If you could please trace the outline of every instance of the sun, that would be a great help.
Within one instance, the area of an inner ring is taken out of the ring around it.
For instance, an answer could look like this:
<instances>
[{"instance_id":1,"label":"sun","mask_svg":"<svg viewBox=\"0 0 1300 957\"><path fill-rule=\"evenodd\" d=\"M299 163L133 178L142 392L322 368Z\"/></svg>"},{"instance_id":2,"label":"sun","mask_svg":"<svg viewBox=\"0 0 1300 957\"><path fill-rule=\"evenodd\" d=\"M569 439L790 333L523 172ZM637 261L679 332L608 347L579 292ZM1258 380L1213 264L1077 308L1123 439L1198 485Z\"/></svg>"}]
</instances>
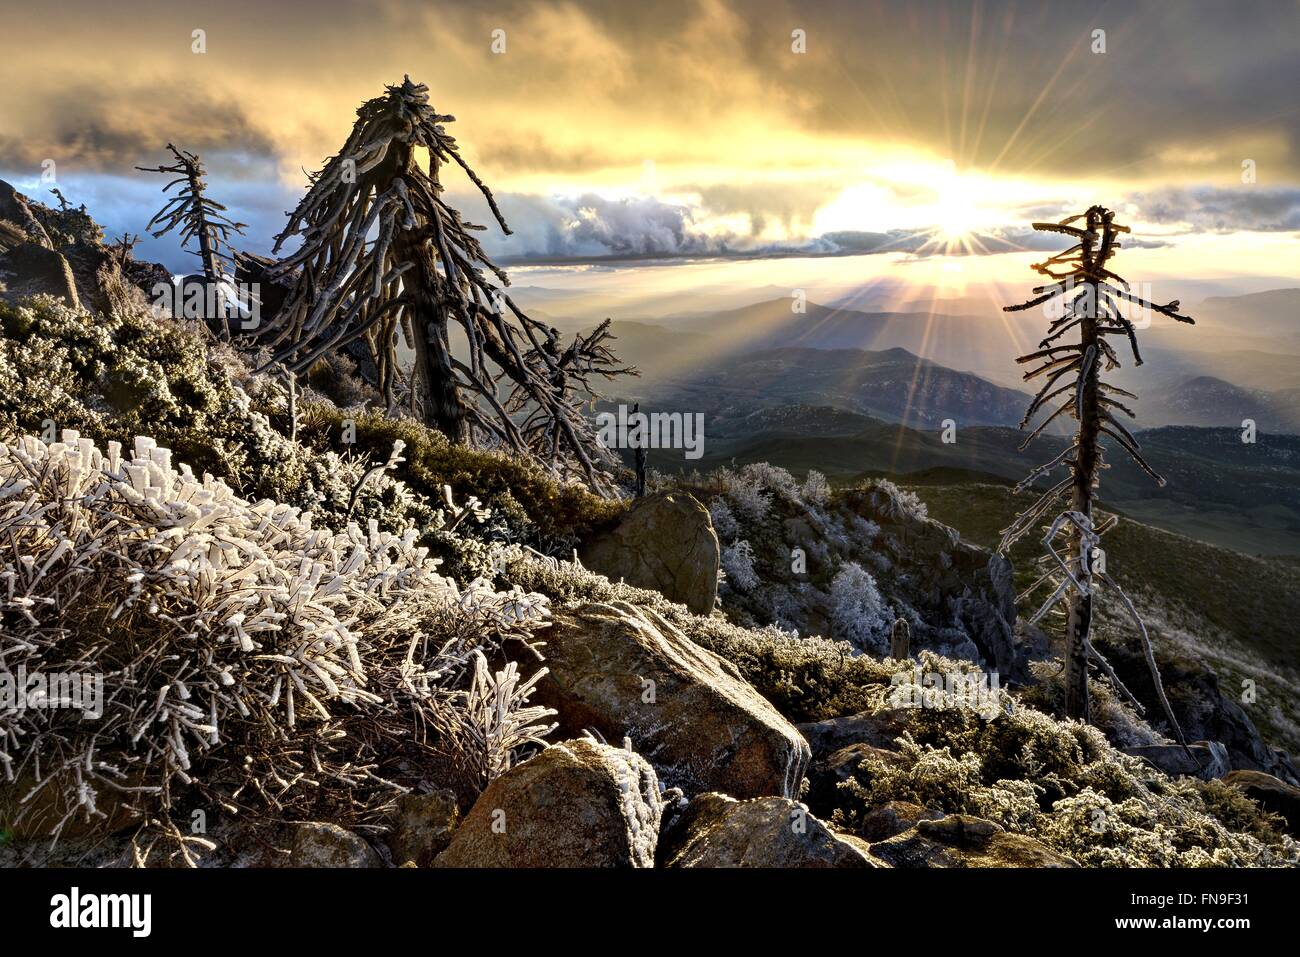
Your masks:
<instances>
[{"instance_id":1,"label":"sun","mask_svg":"<svg viewBox=\"0 0 1300 957\"><path fill-rule=\"evenodd\" d=\"M953 182L944 184L938 192L935 200L928 210L937 236L950 242L955 242L969 238L983 226L987 215L979 206L973 184L954 177Z\"/></svg>"}]
</instances>

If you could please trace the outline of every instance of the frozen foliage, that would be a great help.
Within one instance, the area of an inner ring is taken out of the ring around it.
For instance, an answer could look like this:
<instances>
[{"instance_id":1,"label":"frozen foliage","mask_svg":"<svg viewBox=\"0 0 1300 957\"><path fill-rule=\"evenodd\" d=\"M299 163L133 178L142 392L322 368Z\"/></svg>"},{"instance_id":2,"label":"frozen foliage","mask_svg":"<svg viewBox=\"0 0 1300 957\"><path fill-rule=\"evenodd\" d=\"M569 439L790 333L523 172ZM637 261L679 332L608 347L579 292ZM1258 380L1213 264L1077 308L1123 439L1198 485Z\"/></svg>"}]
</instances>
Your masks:
<instances>
[{"instance_id":1,"label":"frozen foliage","mask_svg":"<svg viewBox=\"0 0 1300 957\"><path fill-rule=\"evenodd\" d=\"M69 429L49 447L29 435L0 449L0 666L9 671L92 674L104 680L102 717L84 722L78 712L31 708L0 716L0 766L35 826L54 835L72 818L106 818L108 805L129 805L143 814L172 805L177 786L207 787L205 758L239 757L222 775L233 790L222 802L258 799L287 815L299 799L317 807L331 795L364 813L368 791L397 788L376 771L407 749L412 721L459 709L476 721L488 698L493 714L476 752L485 775L509 765L508 751L542 733L511 670L485 677L474 650L514 637L524 640L550 617L546 598L517 590L501 594L482 581L463 588L439 574L411 529L399 535L349 524L339 532L315 526L309 513L268 500L250 502L207 474L200 479L147 437L137 438L128 457L114 441L104 451Z\"/></svg>"},{"instance_id":2,"label":"frozen foliage","mask_svg":"<svg viewBox=\"0 0 1300 957\"><path fill-rule=\"evenodd\" d=\"M1188 778L1172 779L1111 748L1100 731L1084 724L1057 720L1021 703L989 721L963 708L917 708L908 711L896 758L868 757L840 787L839 806L833 815L836 823L852 831L868 810L897 799L948 813L967 813L994 820L1009 830L1030 835L1087 866L1250 866L1295 864L1300 858L1295 841L1276 830L1275 822L1230 786ZM921 671L945 674L964 667L926 652L921 657Z\"/></svg>"},{"instance_id":3,"label":"frozen foliage","mask_svg":"<svg viewBox=\"0 0 1300 957\"><path fill-rule=\"evenodd\" d=\"M899 487L889 480L881 478L872 481L869 486L888 499L887 512L900 516L905 515L920 519L928 518L928 508L916 493Z\"/></svg>"},{"instance_id":4,"label":"frozen foliage","mask_svg":"<svg viewBox=\"0 0 1300 957\"><path fill-rule=\"evenodd\" d=\"M493 674L482 651L476 649L472 654L473 677L468 689L453 694L450 707L439 710L440 727L452 754L458 756L465 772L481 787L510 769L519 750L529 745L546 746L543 737L555 729L556 724L544 725L539 722L557 713L551 709L526 705L535 685L547 672L543 667L522 683L515 662L508 662L504 670Z\"/></svg>"},{"instance_id":5,"label":"frozen foliage","mask_svg":"<svg viewBox=\"0 0 1300 957\"><path fill-rule=\"evenodd\" d=\"M710 501L709 508L712 523L720 542L733 542L739 534L739 525L726 499L720 496L714 498Z\"/></svg>"},{"instance_id":6,"label":"frozen foliage","mask_svg":"<svg viewBox=\"0 0 1300 957\"><path fill-rule=\"evenodd\" d=\"M753 590L759 583L759 579L755 571L753 549L748 541L742 540L722 549L720 558L721 566L726 575L726 581L732 588L745 592Z\"/></svg>"},{"instance_id":7,"label":"frozen foliage","mask_svg":"<svg viewBox=\"0 0 1300 957\"><path fill-rule=\"evenodd\" d=\"M809 469L801 489L801 498L807 503L820 506L824 506L829 502L831 491L830 485L825 475L815 470Z\"/></svg>"},{"instance_id":8,"label":"frozen foliage","mask_svg":"<svg viewBox=\"0 0 1300 957\"><path fill-rule=\"evenodd\" d=\"M830 590L832 634L836 639L849 642L857 648L879 654L887 653L887 637L893 618L882 599L873 577L858 564L850 561L843 564L831 584Z\"/></svg>"}]
</instances>

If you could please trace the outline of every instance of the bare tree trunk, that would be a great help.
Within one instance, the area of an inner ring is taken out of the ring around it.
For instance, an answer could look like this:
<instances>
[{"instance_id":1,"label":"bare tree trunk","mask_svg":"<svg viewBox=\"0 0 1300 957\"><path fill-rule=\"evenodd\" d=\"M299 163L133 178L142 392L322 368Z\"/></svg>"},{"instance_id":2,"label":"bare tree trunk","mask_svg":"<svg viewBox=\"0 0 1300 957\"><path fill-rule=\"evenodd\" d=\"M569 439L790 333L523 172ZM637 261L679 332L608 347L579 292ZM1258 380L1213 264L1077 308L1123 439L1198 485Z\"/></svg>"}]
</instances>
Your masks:
<instances>
[{"instance_id":1,"label":"bare tree trunk","mask_svg":"<svg viewBox=\"0 0 1300 957\"><path fill-rule=\"evenodd\" d=\"M1091 351L1093 360L1085 370L1079 396L1079 432L1073 478L1071 509L1086 517L1091 525L1093 513L1093 490L1097 480L1100 421L1098 394L1099 357L1097 312L1101 293L1094 282L1084 293L1092 298L1080 323L1081 343L1085 356ZM1088 646L1092 615L1092 559L1082 531L1076 530L1071 539L1074 555L1081 556L1077 579L1088 589L1086 594L1071 589L1068 605L1065 653L1065 711L1068 718L1089 721L1088 674Z\"/></svg>"},{"instance_id":2,"label":"bare tree trunk","mask_svg":"<svg viewBox=\"0 0 1300 957\"><path fill-rule=\"evenodd\" d=\"M469 439L466 409L460 396L450 354L447 313L435 300L432 292L438 283L431 252L421 243L398 253L414 263L409 285L404 281L404 291L411 301L413 345L415 356L415 365L412 385L419 383L424 420L442 432L453 442L464 445Z\"/></svg>"}]
</instances>

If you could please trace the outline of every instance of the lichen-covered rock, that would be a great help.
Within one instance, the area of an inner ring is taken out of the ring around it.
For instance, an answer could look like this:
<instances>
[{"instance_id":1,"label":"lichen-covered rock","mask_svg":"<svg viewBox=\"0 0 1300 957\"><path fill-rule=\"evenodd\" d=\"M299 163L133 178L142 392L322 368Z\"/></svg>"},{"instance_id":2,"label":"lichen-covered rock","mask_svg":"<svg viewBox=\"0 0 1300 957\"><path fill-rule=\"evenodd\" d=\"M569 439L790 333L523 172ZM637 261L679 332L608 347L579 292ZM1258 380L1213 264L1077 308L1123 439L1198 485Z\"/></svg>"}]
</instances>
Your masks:
<instances>
[{"instance_id":1,"label":"lichen-covered rock","mask_svg":"<svg viewBox=\"0 0 1300 957\"><path fill-rule=\"evenodd\" d=\"M321 822L310 822L293 825L289 856L275 860L276 866L292 868L375 868L384 866L381 857L364 839L352 832L333 824Z\"/></svg>"},{"instance_id":2,"label":"lichen-covered rock","mask_svg":"<svg viewBox=\"0 0 1300 957\"><path fill-rule=\"evenodd\" d=\"M398 799L395 816L387 842L395 863L399 865L412 861L419 867L429 867L436 856L449 845L460 818L455 793L449 790L441 790L426 794L407 794Z\"/></svg>"},{"instance_id":3,"label":"lichen-covered rock","mask_svg":"<svg viewBox=\"0 0 1300 957\"><path fill-rule=\"evenodd\" d=\"M638 501L614 528L586 542L580 550L580 558L587 567L615 581L623 580L629 585L659 591L672 601L685 605L696 614L712 613L716 600L720 550L708 510L689 493L673 491L650 495Z\"/></svg>"},{"instance_id":4,"label":"lichen-covered rock","mask_svg":"<svg viewBox=\"0 0 1300 957\"><path fill-rule=\"evenodd\" d=\"M630 739L668 785L680 787L689 794L715 789L743 798L771 795L795 797L810 757L808 745L796 730L725 661L698 646L656 612L617 602L589 605L554 615L554 625L545 632L547 673L537 685L534 701L557 710L561 733L576 734L592 728L609 740Z\"/></svg>"},{"instance_id":5,"label":"lichen-covered rock","mask_svg":"<svg viewBox=\"0 0 1300 957\"><path fill-rule=\"evenodd\" d=\"M663 867L867 868L881 865L870 857L864 842L834 832L812 815L804 805L780 797L768 797L742 801L717 793L707 793L694 798L680 816L673 820L661 837L659 861Z\"/></svg>"},{"instance_id":6,"label":"lichen-covered rock","mask_svg":"<svg viewBox=\"0 0 1300 957\"><path fill-rule=\"evenodd\" d=\"M1222 743L1210 741L1200 741L1190 745L1185 749L1179 745L1150 745L1124 748L1125 753L1145 760L1162 772L1171 776L1193 776L1206 780L1222 777L1231 770L1228 752Z\"/></svg>"},{"instance_id":7,"label":"lichen-covered rock","mask_svg":"<svg viewBox=\"0 0 1300 957\"><path fill-rule=\"evenodd\" d=\"M911 829L888 839L870 845L870 854L897 868L1033 867L1038 868L1077 867L1076 862L1029 837L1008 832L995 822L967 815L954 814L935 820L921 820Z\"/></svg>"},{"instance_id":8,"label":"lichen-covered rock","mask_svg":"<svg viewBox=\"0 0 1300 957\"><path fill-rule=\"evenodd\" d=\"M1286 820L1288 833L1300 838L1300 789L1266 773L1249 770L1233 770L1223 777L1224 782L1238 788L1266 810L1279 814Z\"/></svg>"},{"instance_id":9,"label":"lichen-covered rock","mask_svg":"<svg viewBox=\"0 0 1300 957\"><path fill-rule=\"evenodd\" d=\"M446 849L434 860L435 867L652 867L663 808L654 769L638 754L589 740L574 740L554 745L493 781L473 806Z\"/></svg>"}]
</instances>

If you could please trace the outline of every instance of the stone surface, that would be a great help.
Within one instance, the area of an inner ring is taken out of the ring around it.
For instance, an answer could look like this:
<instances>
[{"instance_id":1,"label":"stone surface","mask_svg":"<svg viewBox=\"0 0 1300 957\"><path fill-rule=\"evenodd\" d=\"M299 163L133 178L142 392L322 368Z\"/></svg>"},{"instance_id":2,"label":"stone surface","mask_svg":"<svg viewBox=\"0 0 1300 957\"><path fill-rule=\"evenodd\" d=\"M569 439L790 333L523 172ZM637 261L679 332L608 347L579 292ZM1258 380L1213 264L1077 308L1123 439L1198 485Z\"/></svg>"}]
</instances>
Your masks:
<instances>
[{"instance_id":1,"label":"stone surface","mask_svg":"<svg viewBox=\"0 0 1300 957\"><path fill-rule=\"evenodd\" d=\"M859 714L800 724L795 726L809 743L814 757L822 757L854 744L868 744L877 748L891 749L896 747L895 740L904 733L907 714L905 709L892 709L873 713L864 712Z\"/></svg>"},{"instance_id":2,"label":"stone surface","mask_svg":"<svg viewBox=\"0 0 1300 957\"><path fill-rule=\"evenodd\" d=\"M1238 788L1264 808L1280 815L1285 819L1287 832L1300 838L1300 789L1266 773L1248 770L1234 770L1224 776L1223 781Z\"/></svg>"},{"instance_id":3,"label":"stone surface","mask_svg":"<svg viewBox=\"0 0 1300 957\"><path fill-rule=\"evenodd\" d=\"M1017 616L1012 566L1006 558L963 540L953 528L912 513L887 487L875 486L847 491L842 498L844 507L878 524L881 531L872 544L889 569L907 569L907 575L881 574L876 576L886 601L905 617L903 606L911 606L920 620L913 620L912 653L927 648L942 649L953 657L981 658L1006 680L1026 677L1024 656L1019 651L1014 635ZM962 642L954 642L950 633L966 636Z\"/></svg>"},{"instance_id":4,"label":"stone surface","mask_svg":"<svg viewBox=\"0 0 1300 957\"><path fill-rule=\"evenodd\" d=\"M706 615L712 612L716 601L720 551L708 510L689 493L675 491L653 494L637 501L615 527L585 542L578 555L586 567L616 581L622 580L633 586L659 591L672 601L686 605L693 613Z\"/></svg>"},{"instance_id":5,"label":"stone surface","mask_svg":"<svg viewBox=\"0 0 1300 957\"><path fill-rule=\"evenodd\" d=\"M395 817L387 841L394 863L399 866L410 861L421 867L431 866L435 857L449 845L460 818L455 793L447 789L427 794L407 794L398 799Z\"/></svg>"},{"instance_id":6,"label":"stone surface","mask_svg":"<svg viewBox=\"0 0 1300 957\"><path fill-rule=\"evenodd\" d=\"M589 740L575 740L552 746L493 781L475 803L447 847L434 861L436 867L652 867L663 808L655 772L640 755Z\"/></svg>"},{"instance_id":7,"label":"stone surface","mask_svg":"<svg viewBox=\"0 0 1300 957\"><path fill-rule=\"evenodd\" d=\"M1172 776L1193 776L1206 780L1222 777L1231 770L1228 754L1224 745L1218 742L1200 741L1192 744L1186 749L1178 745L1153 745L1123 748L1124 753L1144 759L1165 774Z\"/></svg>"},{"instance_id":8,"label":"stone surface","mask_svg":"<svg viewBox=\"0 0 1300 957\"><path fill-rule=\"evenodd\" d=\"M857 835L864 840L872 843L885 840L905 832L914 827L921 821L942 819L945 815L941 812L926 808L914 803L902 801L891 801L864 814L860 823L856 829Z\"/></svg>"},{"instance_id":9,"label":"stone surface","mask_svg":"<svg viewBox=\"0 0 1300 957\"><path fill-rule=\"evenodd\" d=\"M77 307L80 303L74 277L68 262L60 253L37 244L29 242L16 246L0 255L0 278L6 286L6 298L13 299L40 294L48 294L64 299L70 306Z\"/></svg>"},{"instance_id":10,"label":"stone surface","mask_svg":"<svg viewBox=\"0 0 1300 957\"><path fill-rule=\"evenodd\" d=\"M34 243L47 249L52 249L53 245L48 235L29 207L27 198L7 182L0 180L0 220L12 223L28 242Z\"/></svg>"},{"instance_id":11,"label":"stone surface","mask_svg":"<svg viewBox=\"0 0 1300 957\"><path fill-rule=\"evenodd\" d=\"M334 824L315 822L297 824L292 826L289 856L277 860L275 866L291 868L375 868L384 866L378 853L360 836Z\"/></svg>"},{"instance_id":12,"label":"stone surface","mask_svg":"<svg viewBox=\"0 0 1300 957\"><path fill-rule=\"evenodd\" d=\"M923 868L1010 867L1057 868L1078 866L1073 860L1052 850L1040 842L1022 835L1009 833L994 822L966 815L953 814L936 820L921 820L912 829L870 846L870 854L897 868Z\"/></svg>"},{"instance_id":13,"label":"stone surface","mask_svg":"<svg viewBox=\"0 0 1300 957\"><path fill-rule=\"evenodd\" d=\"M714 789L742 798L772 795L795 797L810 759L809 747L796 729L716 654L699 647L658 614L623 603L589 605L555 614L553 626L544 632L547 674L538 683L533 702L556 709L562 734L579 734L591 728L611 742L630 738L634 747L650 761L667 785L681 787L688 795Z\"/></svg>"},{"instance_id":14,"label":"stone surface","mask_svg":"<svg viewBox=\"0 0 1300 957\"><path fill-rule=\"evenodd\" d=\"M1225 687L1210 666L1197 657L1180 651L1174 653L1158 644L1155 650L1163 685L1186 740L1220 742L1226 749L1230 768L1234 770L1255 770L1264 772L1299 786L1300 778L1286 753L1270 748L1262 739L1253 721L1230 687ZM1147 718L1160 733L1172 736L1172 730L1166 726L1139 643L1100 641L1099 648L1111 663L1122 681L1148 709Z\"/></svg>"},{"instance_id":15,"label":"stone surface","mask_svg":"<svg viewBox=\"0 0 1300 957\"><path fill-rule=\"evenodd\" d=\"M659 854L660 866L674 867L860 868L881 866L869 856L865 842L833 832L802 805L784 798L770 797L739 801L722 794L706 793L693 799L683 813L664 829Z\"/></svg>"}]
</instances>

